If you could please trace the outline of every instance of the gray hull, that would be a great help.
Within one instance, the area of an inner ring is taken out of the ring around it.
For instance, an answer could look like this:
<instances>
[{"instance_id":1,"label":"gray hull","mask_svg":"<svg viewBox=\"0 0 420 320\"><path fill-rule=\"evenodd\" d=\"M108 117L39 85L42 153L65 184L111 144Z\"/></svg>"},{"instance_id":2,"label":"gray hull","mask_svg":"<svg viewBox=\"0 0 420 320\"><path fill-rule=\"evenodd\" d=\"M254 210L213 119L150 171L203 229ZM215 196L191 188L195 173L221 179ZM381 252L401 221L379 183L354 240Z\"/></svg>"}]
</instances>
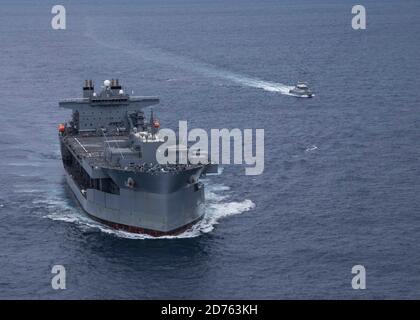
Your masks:
<instances>
[{"instance_id":1,"label":"gray hull","mask_svg":"<svg viewBox=\"0 0 420 320\"><path fill-rule=\"evenodd\" d=\"M184 188L175 192L167 194L158 194L143 192L139 192L127 189L122 189L119 195L110 194L94 189L87 189L84 196L78 186L71 176L66 171L66 180L81 206L90 217L102 223L114 228L136 233L143 233L155 236L172 235L180 233L187 229L200 220L204 214L204 189L202 186L199 190L195 190L194 186Z\"/></svg>"}]
</instances>

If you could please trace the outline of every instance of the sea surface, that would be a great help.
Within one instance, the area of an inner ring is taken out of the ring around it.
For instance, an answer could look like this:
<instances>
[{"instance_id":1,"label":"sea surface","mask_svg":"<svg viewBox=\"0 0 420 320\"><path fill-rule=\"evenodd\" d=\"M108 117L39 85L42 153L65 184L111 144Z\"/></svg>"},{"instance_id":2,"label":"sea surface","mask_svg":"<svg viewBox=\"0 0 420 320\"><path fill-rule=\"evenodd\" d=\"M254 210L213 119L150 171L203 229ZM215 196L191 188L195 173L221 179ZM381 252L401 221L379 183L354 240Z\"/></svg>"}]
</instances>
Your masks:
<instances>
[{"instance_id":1,"label":"sea surface","mask_svg":"<svg viewBox=\"0 0 420 320\"><path fill-rule=\"evenodd\" d=\"M367 29L355 31L351 26L353 1L313 0L158 0L136 1L18 1L4 0L0 8L0 298L39 299L105 298L110 299L309 299L420 298L420 66L420 1L362 1L367 11ZM137 95L159 95L162 103L154 110L162 126L177 129L178 120L188 120L189 128L265 128L265 169L262 175L246 176L243 165L225 165L221 175L206 178L206 217L199 225L179 236L160 239L114 231L90 220L83 213L65 183L56 126L70 118L69 110L57 108L60 99L80 96L83 79L93 79L97 85L108 78L117 78ZM288 88L300 80L308 82L317 95L312 99L300 99L287 95ZM53 30L51 9L57 3L66 7L66 30ZM66 270L66 290L54 290L51 286L53 265L63 265ZM363 265L366 269L366 290L352 290L353 265Z\"/></svg>"}]
</instances>

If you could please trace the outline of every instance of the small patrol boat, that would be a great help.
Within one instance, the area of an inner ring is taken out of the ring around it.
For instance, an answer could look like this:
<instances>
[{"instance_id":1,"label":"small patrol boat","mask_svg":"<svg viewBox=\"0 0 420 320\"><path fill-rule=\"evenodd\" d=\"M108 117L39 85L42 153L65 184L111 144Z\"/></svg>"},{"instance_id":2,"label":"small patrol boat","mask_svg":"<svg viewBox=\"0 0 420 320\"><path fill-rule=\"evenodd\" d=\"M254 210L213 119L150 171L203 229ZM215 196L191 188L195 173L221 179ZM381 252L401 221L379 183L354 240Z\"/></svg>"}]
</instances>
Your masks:
<instances>
[{"instance_id":1,"label":"small patrol boat","mask_svg":"<svg viewBox=\"0 0 420 320\"><path fill-rule=\"evenodd\" d=\"M307 98L311 98L313 97L313 93L306 84L302 82L298 82L296 86L288 91L290 93L297 97Z\"/></svg>"}]
</instances>

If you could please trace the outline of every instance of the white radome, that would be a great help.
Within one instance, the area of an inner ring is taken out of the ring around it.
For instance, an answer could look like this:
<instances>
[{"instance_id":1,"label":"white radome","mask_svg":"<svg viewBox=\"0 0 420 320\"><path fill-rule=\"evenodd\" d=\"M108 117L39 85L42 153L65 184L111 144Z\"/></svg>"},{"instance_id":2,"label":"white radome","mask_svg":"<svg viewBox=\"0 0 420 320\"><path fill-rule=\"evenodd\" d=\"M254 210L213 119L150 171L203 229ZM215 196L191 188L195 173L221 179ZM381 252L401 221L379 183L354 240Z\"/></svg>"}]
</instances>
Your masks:
<instances>
[{"instance_id":1,"label":"white radome","mask_svg":"<svg viewBox=\"0 0 420 320\"><path fill-rule=\"evenodd\" d=\"M124 94L124 92L121 88L121 90L119 90L119 94L122 95Z\"/></svg>"},{"instance_id":2,"label":"white radome","mask_svg":"<svg viewBox=\"0 0 420 320\"><path fill-rule=\"evenodd\" d=\"M110 80L105 80L104 82L104 86L107 87L109 87L111 84Z\"/></svg>"}]
</instances>

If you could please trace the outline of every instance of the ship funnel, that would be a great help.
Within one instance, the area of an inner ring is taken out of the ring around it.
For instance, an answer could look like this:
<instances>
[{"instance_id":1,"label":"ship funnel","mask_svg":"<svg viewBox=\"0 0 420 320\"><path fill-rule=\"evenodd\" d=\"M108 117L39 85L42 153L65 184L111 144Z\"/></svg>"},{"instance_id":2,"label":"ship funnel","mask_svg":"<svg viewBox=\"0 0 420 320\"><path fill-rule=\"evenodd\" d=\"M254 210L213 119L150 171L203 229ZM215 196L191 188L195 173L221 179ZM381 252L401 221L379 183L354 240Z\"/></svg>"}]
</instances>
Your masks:
<instances>
[{"instance_id":1,"label":"ship funnel","mask_svg":"<svg viewBox=\"0 0 420 320\"><path fill-rule=\"evenodd\" d=\"M116 92L118 92L118 90L119 90L122 89L120 85L119 84L119 80L117 79L112 79L111 82L111 89L113 89L117 90Z\"/></svg>"},{"instance_id":2,"label":"ship funnel","mask_svg":"<svg viewBox=\"0 0 420 320\"><path fill-rule=\"evenodd\" d=\"M93 94L94 90L93 81L91 80L85 80L83 90L83 97L86 98L90 97Z\"/></svg>"}]
</instances>

